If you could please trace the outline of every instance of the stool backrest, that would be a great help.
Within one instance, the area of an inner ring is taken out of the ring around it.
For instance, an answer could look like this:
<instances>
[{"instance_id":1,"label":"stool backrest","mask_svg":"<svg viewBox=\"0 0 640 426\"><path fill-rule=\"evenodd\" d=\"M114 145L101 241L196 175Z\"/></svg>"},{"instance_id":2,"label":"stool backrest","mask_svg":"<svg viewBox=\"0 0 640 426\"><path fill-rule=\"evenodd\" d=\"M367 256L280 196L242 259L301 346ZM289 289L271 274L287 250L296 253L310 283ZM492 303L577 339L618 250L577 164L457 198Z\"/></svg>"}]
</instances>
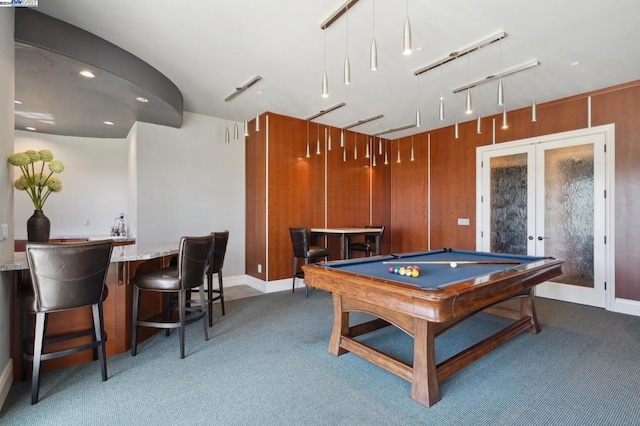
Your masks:
<instances>
[{"instance_id":1,"label":"stool backrest","mask_svg":"<svg viewBox=\"0 0 640 426\"><path fill-rule=\"evenodd\" d=\"M293 248L294 256L298 258L306 258L309 250L309 233L307 227L290 227L289 229Z\"/></svg>"},{"instance_id":2,"label":"stool backrest","mask_svg":"<svg viewBox=\"0 0 640 426\"><path fill-rule=\"evenodd\" d=\"M107 241L88 242L65 244L27 243L26 252L35 299L35 307L37 312L50 312L75 308L95 304L103 300L106 296L106 281L113 245L112 239Z\"/></svg>"},{"instance_id":3,"label":"stool backrest","mask_svg":"<svg viewBox=\"0 0 640 426\"><path fill-rule=\"evenodd\" d=\"M183 289L187 289L197 287L203 283L207 270L211 261L214 239L214 234L194 237L182 237L180 241L178 260L178 264L179 278Z\"/></svg>"},{"instance_id":4,"label":"stool backrest","mask_svg":"<svg viewBox=\"0 0 640 426\"><path fill-rule=\"evenodd\" d=\"M226 253L227 245L229 237L229 231L225 231L221 232L214 232L214 243L213 247L212 258L209 268L209 274L217 273L222 270Z\"/></svg>"},{"instance_id":5,"label":"stool backrest","mask_svg":"<svg viewBox=\"0 0 640 426\"><path fill-rule=\"evenodd\" d=\"M384 226L365 225L364 227L367 228L380 228L381 230L379 234L380 244L382 243L382 239L384 234L385 228ZM375 243L376 241L376 236L374 235L366 235L365 237L365 241L369 243Z\"/></svg>"}]
</instances>

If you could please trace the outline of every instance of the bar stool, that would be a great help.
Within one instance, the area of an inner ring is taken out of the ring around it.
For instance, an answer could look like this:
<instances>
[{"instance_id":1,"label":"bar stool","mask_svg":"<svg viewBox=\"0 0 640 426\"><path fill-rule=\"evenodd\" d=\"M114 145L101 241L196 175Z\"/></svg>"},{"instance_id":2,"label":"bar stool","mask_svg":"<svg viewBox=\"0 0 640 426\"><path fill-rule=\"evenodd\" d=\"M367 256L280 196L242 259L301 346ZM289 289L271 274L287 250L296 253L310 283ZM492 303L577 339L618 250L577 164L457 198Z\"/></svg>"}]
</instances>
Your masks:
<instances>
[{"instance_id":1,"label":"bar stool","mask_svg":"<svg viewBox=\"0 0 640 426\"><path fill-rule=\"evenodd\" d=\"M316 246L310 246L309 240L310 240L308 227L289 227L294 254L293 263L293 275L292 292L295 292L295 282L296 278L304 278L304 272L298 272L298 259L304 259L305 264L309 264L309 260L315 260L323 258L330 261L330 252L328 248ZM308 297L308 286L305 286L305 296Z\"/></svg>"},{"instance_id":2,"label":"bar stool","mask_svg":"<svg viewBox=\"0 0 640 426\"><path fill-rule=\"evenodd\" d=\"M137 332L139 326L167 329L179 328L180 348L181 359L185 358L185 326L200 319L203 320L205 340L209 340L207 325L207 305L204 290L204 281L206 272L211 259L214 240L214 234L200 237L181 237L177 265L152 271L146 271L136 274L132 280L133 286L132 347L131 352L134 357L137 353ZM172 321L165 317L163 321L156 321L165 315L165 311L144 320L138 318L140 290L146 291L161 292L169 295L178 293L178 307L179 317L178 321ZM200 299L198 306L187 306L189 299L187 293L198 286Z\"/></svg>"},{"instance_id":3,"label":"bar stool","mask_svg":"<svg viewBox=\"0 0 640 426\"><path fill-rule=\"evenodd\" d=\"M349 248L349 258L353 257L352 256L352 251L363 251L367 257L371 255L372 252L377 254L380 249L382 243L382 239L384 234L385 228L384 226L375 226L367 225L363 228L378 228L382 230L379 233L374 235L365 235L365 238L363 242L358 242L350 243Z\"/></svg>"},{"instance_id":4,"label":"bar stool","mask_svg":"<svg viewBox=\"0 0 640 426\"><path fill-rule=\"evenodd\" d=\"M102 303L108 295L106 281L113 245L112 239L106 241L75 243L60 245L44 243L36 244L30 243L25 247L33 291L22 296L22 305L26 322L23 326L23 356L26 360L33 361L31 395L31 404L37 404L39 397L40 368L42 361L53 359L91 349L96 350L100 363L103 381L107 381L107 371L105 346L106 336L103 325L103 310ZM93 328L86 331L70 333L50 339L45 338L49 313L92 306ZM76 338L92 335L92 341L62 350L45 352L46 345ZM33 352L30 354L27 335L31 327L28 314L35 315L35 332L33 342Z\"/></svg>"},{"instance_id":5,"label":"bar stool","mask_svg":"<svg viewBox=\"0 0 640 426\"><path fill-rule=\"evenodd\" d=\"M229 235L229 231L226 230L221 232L214 232L214 242L212 254L212 258L207 271L207 283L209 319L209 327L213 327L213 314L212 310L214 301L220 300L222 315L225 315L224 299L223 278L222 267L223 267ZM217 274L218 278L218 290L213 289L213 274ZM213 296L214 292L217 296Z\"/></svg>"}]
</instances>

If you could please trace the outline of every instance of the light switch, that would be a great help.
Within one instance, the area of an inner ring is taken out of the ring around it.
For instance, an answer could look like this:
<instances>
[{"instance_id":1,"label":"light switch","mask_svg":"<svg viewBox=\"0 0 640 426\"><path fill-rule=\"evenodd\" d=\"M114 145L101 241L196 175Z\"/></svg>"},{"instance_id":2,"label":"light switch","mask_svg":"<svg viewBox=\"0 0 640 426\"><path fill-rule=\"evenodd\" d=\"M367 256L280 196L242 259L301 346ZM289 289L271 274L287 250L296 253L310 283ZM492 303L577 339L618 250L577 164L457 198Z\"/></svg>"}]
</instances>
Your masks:
<instances>
[{"instance_id":1,"label":"light switch","mask_svg":"<svg viewBox=\"0 0 640 426\"><path fill-rule=\"evenodd\" d=\"M8 223L7 225L6 223L1 225L0 234L0 241L3 241L9 238Z\"/></svg>"},{"instance_id":2,"label":"light switch","mask_svg":"<svg viewBox=\"0 0 640 426\"><path fill-rule=\"evenodd\" d=\"M462 225L466 226L470 225L470 221L469 218L458 218L458 225Z\"/></svg>"}]
</instances>

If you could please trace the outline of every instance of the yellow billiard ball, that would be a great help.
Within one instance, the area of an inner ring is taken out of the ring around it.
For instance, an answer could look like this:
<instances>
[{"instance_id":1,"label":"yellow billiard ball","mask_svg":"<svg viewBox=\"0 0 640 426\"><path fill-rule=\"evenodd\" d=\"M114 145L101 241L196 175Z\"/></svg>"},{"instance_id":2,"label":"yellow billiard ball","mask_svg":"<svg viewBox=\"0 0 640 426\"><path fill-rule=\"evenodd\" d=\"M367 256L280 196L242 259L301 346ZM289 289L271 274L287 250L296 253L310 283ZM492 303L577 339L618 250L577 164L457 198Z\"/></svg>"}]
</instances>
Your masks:
<instances>
[{"instance_id":1,"label":"yellow billiard ball","mask_svg":"<svg viewBox=\"0 0 640 426\"><path fill-rule=\"evenodd\" d=\"M411 276L415 278L419 276L420 273L418 269L413 269L411 273Z\"/></svg>"}]
</instances>

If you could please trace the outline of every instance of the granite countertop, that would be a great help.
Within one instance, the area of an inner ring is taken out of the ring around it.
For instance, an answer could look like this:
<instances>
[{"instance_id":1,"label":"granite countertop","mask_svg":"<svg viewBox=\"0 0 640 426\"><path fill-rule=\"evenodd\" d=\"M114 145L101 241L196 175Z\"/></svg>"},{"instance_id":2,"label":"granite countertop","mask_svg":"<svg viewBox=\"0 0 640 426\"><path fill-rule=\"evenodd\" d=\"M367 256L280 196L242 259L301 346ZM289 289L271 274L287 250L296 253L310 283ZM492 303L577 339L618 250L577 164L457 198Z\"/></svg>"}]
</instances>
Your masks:
<instances>
[{"instance_id":1,"label":"granite countertop","mask_svg":"<svg viewBox=\"0 0 640 426\"><path fill-rule=\"evenodd\" d=\"M142 260L147 260L179 253L178 252L178 242L170 243L153 243L133 244L114 247L112 253L111 262L118 262ZM21 270L28 269L28 266L25 252L15 252L9 262L0 265L0 272L4 271Z\"/></svg>"}]
</instances>

